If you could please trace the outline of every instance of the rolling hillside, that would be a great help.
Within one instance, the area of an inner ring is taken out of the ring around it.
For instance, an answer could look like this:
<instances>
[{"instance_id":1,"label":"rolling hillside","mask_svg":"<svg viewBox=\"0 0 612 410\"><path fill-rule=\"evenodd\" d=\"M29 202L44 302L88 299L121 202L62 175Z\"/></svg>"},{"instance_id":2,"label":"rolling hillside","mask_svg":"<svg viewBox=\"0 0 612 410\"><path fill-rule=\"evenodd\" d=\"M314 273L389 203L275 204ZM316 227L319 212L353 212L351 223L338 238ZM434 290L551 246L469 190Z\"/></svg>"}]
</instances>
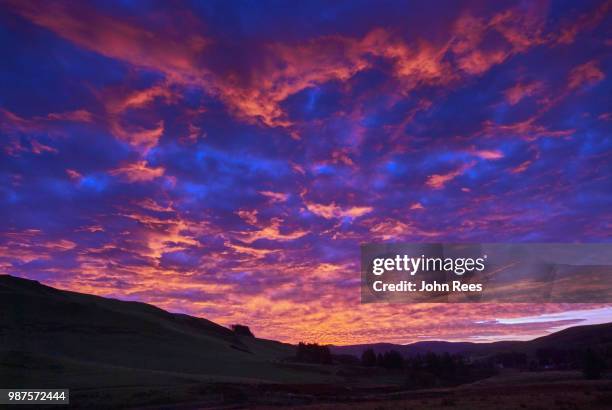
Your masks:
<instances>
[{"instance_id":1,"label":"rolling hillside","mask_svg":"<svg viewBox=\"0 0 612 410\"><path fill-rule=\"evenodd\" d=\"M128 302L54 289L34 281L3 275L0 278L0 383L5 387L39 386L63 384L72 386L95 387L105 384L128 385L146 380L163 384L187 381L224 381L307 382L313 377L311 373L298 371L281 360L294 355L294 346L278 342L237 335L230 330L207 320L168 312L144 303Z\"/></svg>"}]
</instances>

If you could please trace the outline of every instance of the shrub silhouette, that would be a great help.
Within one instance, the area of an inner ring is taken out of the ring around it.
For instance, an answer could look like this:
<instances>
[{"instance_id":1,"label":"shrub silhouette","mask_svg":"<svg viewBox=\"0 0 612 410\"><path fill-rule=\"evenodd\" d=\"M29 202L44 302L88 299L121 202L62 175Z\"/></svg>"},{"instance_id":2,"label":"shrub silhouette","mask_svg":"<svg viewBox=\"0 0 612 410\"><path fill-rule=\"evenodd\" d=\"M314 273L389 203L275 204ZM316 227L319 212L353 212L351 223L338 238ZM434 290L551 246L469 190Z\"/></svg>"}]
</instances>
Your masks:
<instances>
[{"instance_id":1,"label":"shrub silhouette","mask_svg":"<svg viewBox=\"0 0 612 410\"><path fill-rule=\"evenodd\" d=\"M364 366L372 367L377 365L377 358L375 353L373 349L369 348L362 353L361 360L361 364Z\"/></svg>"},{"instance_id":2,"label":"shrub silhouette","mask_svg":"<svg viewBox=\"0 0 612 410\"><path fill-rule=\"evenodd\" d=\"M599 356L595 351L591 349L587 349L584 354L583 369L583 373L586 379L590 379L592 380L601 378L603 370L605 369L605 364L602 357Z\"/></svg>"}]
</instances>

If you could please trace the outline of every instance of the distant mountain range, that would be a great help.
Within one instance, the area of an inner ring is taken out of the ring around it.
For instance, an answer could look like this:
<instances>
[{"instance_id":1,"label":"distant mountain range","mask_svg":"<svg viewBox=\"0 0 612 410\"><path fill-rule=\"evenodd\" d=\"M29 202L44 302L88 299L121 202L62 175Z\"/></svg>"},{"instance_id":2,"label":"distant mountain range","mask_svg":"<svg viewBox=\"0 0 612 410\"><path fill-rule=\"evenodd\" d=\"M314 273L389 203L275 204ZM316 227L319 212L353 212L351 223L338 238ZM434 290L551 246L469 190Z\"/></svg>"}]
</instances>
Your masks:
<instances>
[{"instance_id":1,"label":"distant mountain range","mask_svg":"<svg viewBox=\"0 0 612 410\"><path fill-rule=\"evenodd\" d=\"M443 353L458 354L473 356L485 356L498 353L509 352L515 352L533 354L539 349L573 349L580 350L585 348L606 345L612 346L612 322L603 324L578 326L562 330L558 332L528 341L505 341L486 343L454 342L440 341L425 341L404 345L381 343L339 346L332 346L331 349L333 354L347 354L360 357L363 352L371 347L376 354L394 350L399 352L405 357L409 357L430 352L439 354Z\"/></svg>"}]
</instances>

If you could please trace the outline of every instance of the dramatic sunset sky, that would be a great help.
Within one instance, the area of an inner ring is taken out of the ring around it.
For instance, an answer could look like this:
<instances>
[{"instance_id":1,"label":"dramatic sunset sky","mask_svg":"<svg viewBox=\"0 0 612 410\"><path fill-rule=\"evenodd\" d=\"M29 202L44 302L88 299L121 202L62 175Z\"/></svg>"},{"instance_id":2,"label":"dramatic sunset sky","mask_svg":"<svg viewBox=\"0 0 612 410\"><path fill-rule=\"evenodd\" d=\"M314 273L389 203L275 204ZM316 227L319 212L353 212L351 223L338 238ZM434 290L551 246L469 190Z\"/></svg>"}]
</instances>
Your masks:
<instances>
[{"instance_id":1,"label":"dramatic sunset sky","mask_svg":"<svg viewBox=\"0 0 612 410\"><path fill-rule=\"evenodd\" d=\"M291 342L314 341L325 343L406 342L427 339L474 340L529 338L566 326L612 320L612 305L540 304L470 305L360 304L359 243L389 241L422 242L610 242L612 213L612 35L611 1L497 2L277 1L124 1L108 2L0 1L0 272L33 279L65 289L151 303L169 310L204 317L225 325L247 323L258 336Z\"/></svg>"}]
</instances>

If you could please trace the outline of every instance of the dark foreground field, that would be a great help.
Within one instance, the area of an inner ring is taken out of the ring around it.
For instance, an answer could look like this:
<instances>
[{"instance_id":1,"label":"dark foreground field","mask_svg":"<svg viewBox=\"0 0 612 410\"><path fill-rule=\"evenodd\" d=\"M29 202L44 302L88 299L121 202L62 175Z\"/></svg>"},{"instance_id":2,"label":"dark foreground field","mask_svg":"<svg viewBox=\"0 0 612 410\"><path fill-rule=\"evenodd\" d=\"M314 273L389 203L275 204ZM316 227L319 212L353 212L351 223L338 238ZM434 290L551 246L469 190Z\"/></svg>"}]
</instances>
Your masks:
<instances>
[{"instance_id":1,"label":"dark foreground field","mask_svg":"<svg viewBox=\"0 0 612 410\"><path fill-rule=\"evenodd\" d=\"M557 409L561 410L598 409L612 409L612 380L586 381L581 379L579 374L572 372L553 372L548 374L523 373L519 374L505 374L475 383L454 388L410 391L387 394L378 394L362 397L348 398L344 401L314 403L306 405L294 405L293 408L316 410L350 410L435 409L454 409L477 410L491 409L500 410L528 409L537 410ZM271 405L253 406L258 409L273 409L278 407Z\"/></svg>"},{"instance_id":2,"label":"dark foreground field","mask_svg":"<svg viewBox=\"0 0 612 410\"><path fill-rule=\"evenodd\" d=\"M312 384L304 385L234 384L200 384L177 386L160 386L148 389L136 386L103 390L73 390L73 397L78 408L112 408L116 407L142 409L238 409L242 408L267 409L290 408L332 410L439 409L493 409L497 410L512 409L557 409L561 410L580 409L612 409L612 380L585 381L575 372L519 373L510 371L476 383L452 388L415 390L404 390L381 386L377 388L373 386L361 388Z\"/></svg>"}]
</instances>

